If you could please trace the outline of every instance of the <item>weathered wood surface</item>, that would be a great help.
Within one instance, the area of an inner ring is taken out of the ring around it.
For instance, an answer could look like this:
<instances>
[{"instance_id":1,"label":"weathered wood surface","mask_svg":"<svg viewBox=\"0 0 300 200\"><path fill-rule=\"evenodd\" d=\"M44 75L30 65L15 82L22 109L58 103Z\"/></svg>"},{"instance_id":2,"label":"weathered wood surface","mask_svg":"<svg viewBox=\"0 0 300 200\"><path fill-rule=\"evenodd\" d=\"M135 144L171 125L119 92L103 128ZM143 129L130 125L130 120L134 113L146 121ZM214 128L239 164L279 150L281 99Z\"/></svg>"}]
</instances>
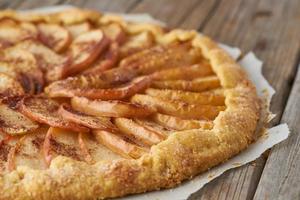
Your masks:
<instances>
[{"instance_id":1,"label":"weathered wood surface","mask_svg":"<svg viewBox=\"0 0 300 200\"><path fill-rule=\"evenodd\" d=\"M300 0L294 0L266 0L262 1L256 0L249 1L241 0L162 0L158 1L148 0L75 0L71 1L61 0L48 0L44 1L36 0L8 0L0 2L0 8L24 9L61 4L68 4L110 12L148 13L156 18L166 22L168 26L195 29L205 33L218 41L239 47L245 52L252 50L264 63L263 73L276 90L277 92L273 99L271 109L278 117L272 122L277 125L280 121L288 122L294 132L291 138L273 149L265 166L265 158L259 158L255 162L227 172L211 182L199 191L191 196L190 199L252 199L255 194L255 199L275 198L282 199L300 199L299 191L300 175L296 175L299 170L299 136L299 114L300 110L299 99L299 74L297 81L294 81L300 56ZM288 96L293 85L293 91L290 97ZM285 111L286 100L289 102ZM283 118L280 117L285 109ZM281 170L280 174L276 170Z\"/></svg>"},{"instance_id":2,"label":"weathered wood surface","mask_svg":"<svg viewBox=\"0 0 300 200\"><path fill-rule=\"evenodd\" d=\"M279 199L300 199L300 189L299 185L300 181L300 174L299 176L300 168L300 116L300 70L298 70L297 77L295 81L286 107L281 122L288 123L291 130L291 135L287 140L276 146L272 150L264 168L264 170L260 179L254 198L255 200L266 199L270 199L274 200Z\"/></svg>"}]
</instances>

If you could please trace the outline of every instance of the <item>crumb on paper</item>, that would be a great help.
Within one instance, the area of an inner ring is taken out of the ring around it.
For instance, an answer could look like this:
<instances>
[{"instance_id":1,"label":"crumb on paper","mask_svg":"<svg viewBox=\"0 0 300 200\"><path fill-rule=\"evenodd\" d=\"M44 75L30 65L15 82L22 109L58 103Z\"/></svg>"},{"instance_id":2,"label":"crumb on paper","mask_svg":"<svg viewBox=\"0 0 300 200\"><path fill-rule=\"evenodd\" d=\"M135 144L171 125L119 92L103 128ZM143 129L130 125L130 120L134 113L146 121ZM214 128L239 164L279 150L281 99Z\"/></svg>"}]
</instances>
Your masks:
<instances>
[{"instance_id":1,"label":"crumb on paper","mask_svg":"<svg viewBox=\"0 0 300 200\"><path fill-rule=\"evenodd\" d=\"M244 164L240 162L236 162L231 164L234 166L238 166L236 167L241 166Z\"/></svg>"},{"instance_id":2,"label":"crumb on paper","mask_svg":"<svg viewBox=\"0 0 300 200\"><path fill-rule=\"evenodd\" d=\"M210 174L206 177L211 180L212 179L213 179L216 174L217 173L208 173Z\"/></svg>"}]
</instances>

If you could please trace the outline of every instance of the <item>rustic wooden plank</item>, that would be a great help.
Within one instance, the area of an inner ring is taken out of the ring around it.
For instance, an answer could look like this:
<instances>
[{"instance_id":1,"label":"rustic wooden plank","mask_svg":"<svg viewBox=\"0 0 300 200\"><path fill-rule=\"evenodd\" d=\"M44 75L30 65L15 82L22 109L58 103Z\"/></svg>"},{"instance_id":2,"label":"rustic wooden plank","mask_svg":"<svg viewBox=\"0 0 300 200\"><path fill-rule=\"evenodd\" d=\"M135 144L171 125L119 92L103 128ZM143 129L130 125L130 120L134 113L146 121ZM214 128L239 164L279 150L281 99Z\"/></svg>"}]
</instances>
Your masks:
<instances>
[{"instance_id":1,"label":"rustic wooden plank","mask_svg":"<svg viewBox=\"0 0 300 200\"><path fill-rule=\"evenodd\" d=\"M1 1L0 4L0 9L14 9L18 7L18 5L22 3L22 0L12 0L14 1L7 0L3 0L5 1Z\"/></svg>"},{"instance_id":2,"label":"rustic wooden plank","mask_svg":"<svg viewBox=\"0 0 300 200\"><path fill-rule=\"evenodd\" d=\"M84 2L83 6L87 8L93 9L101 11L112 12L120 12L122 13L127 12L137 4L139 3L139 0L103 0L99 1L95 0L88 0Z\"/></svg>"},{"instance_id":3,"label":"rustic wooden plank","mask_svg":"<svg viewBox=\"0 0 300 200\"><path fill-rule=\"evenodd\" d=\"M300 166L300 99L300 65L299 63L297 77L294 83L293 88L281 121L287 123L291 129L291 133L288 139L280 144L273 148L267 161L258 186L254 199L257 200L263 199L267 200L272 199L300 199L300 189L299 185L300 181L300 176L299 172Z\"/></svg>"},{"instance_id":4,"label":"rustic wooden plank","mask_svg":"<svg viewBox=\"0 0 300 200\"><path fill-rule=\"evenodd\" d=\"M18 5L17 9L31 9L40 7L51 6L56 5L54 4L60 3L60 0L49 0L45 1L33 0L28 0L26 1L22 1L22 3Z\"/></svg>"},{"instance_id":5,"label":"rustic wooden plank","mask_svg":"<svg viewBox=\"0 0 300 200\"><path fill-rule=\"evenodd\" d=\"M141 2L130 12L135 13L148 13L157 19L166 22L169 27L177 27L190 13L190 11L200 2L197 0L189 0L185 1L179 0L162 0L158 2L154 2L151 0L145 0ZM207 15L207 12L204 12L203 15ZM201 19L199 19L199 23L201 23Z\"/></svg>"},{"instance_id":6,"label":"rustic wooden plank","mask_svg":"<svg viewBox=\"0 0 300 200\"><path fill-rule=\"evenodd\" d=\"M271 110L277 114L277 118L272 122L276 125L279 121L291 87L291 82L295 75L297 58L300 46L300 27L294 24L298 24L299 14L299 1L295 0L283 1L277 1L275 2L270 0L262 1L255 0L251 1L232 0L230 1L222 1L218 6L213 16L208 21L202 30L203 32L218 41L240 47L245 52L253 49L256 55L265 62L263 72L265 76L275 88L277 92L272 102ZM192 196L191 199L252 199L258 183L265 161L263 158L256 160L255 165L248 164L237 169L231 170L207 185L201 190Z\"/></svg>"}]
</instances>

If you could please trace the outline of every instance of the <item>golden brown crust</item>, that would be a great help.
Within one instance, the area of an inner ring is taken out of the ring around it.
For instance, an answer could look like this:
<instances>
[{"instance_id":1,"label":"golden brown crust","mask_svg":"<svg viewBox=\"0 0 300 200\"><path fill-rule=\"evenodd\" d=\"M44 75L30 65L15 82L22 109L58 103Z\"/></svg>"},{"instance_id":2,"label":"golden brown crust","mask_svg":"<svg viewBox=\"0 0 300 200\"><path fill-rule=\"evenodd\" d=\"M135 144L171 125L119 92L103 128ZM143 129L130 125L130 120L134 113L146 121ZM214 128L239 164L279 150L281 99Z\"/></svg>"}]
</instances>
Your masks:
<instances>
[{"instance_id":1,"label":"golden brown crust","mask_svg":"<svg viewBox=\"0 0 300 200\"><path fill-rule=\"evenodd\" d=\"M54 158L49 168L44 170L36 170L25 167L19 167L15 170L0 176L0 199L100 199L119 196L172 187L183 181L227 160L247 147L256 138L255 131L259 117L260 107L259 100L254 86L248 79L238 64L210 39L193 31L174 30L166 34L156 25L132 25L117 18L127 31L136 32L146 30L154 32L156 43L168 43L174 41L183 41L192 40L193 47L200 48L202 53L210 62L214 71L218 76L225 91L226 101L226 110L221 112L214 121L214 127L210 130L192 130L176 132L171 135L164 141L152 147L149 153L138 159L118 159L111 161L101 161L91 165L62 156ZM67 24L79 23L87 19L101 23L107 23L113 19L106 15L101 18L99 14L87 11L73 10L45 16L36 15L25 18L29 20L44 20L48 22L57 22ZM20 15L12 11L5 11L0 13L0 18L4 16L19 18Z\"/></svg>"}]
</instances>

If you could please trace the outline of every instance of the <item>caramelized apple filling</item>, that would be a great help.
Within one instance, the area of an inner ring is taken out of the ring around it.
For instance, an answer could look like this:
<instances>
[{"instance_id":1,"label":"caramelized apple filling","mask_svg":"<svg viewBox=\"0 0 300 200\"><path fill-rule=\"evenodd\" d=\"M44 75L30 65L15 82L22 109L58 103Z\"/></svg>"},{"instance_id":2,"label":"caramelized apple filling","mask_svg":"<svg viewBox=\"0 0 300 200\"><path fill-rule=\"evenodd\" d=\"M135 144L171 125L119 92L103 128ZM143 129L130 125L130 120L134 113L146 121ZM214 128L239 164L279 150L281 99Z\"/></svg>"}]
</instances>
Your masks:
<instances>
[{"instance_id":1,"label":"caramelized apple filling","mask_svg":"<svg viewBox=\"0 0 300 200\"><path fill-rule=\"evenodd\" d=\"M52 160L58 156L66 156L70 158L91 164L101 160L123 157L130 159L137 159L150 151L151 147L164 141L174 132L193 129L213 129L214 121L218 114L226 109L224 92L219 79L214 72L208 60L204 58L200 50L192 46L191 42L187 41L183 42L177 41L162 45L151 30L142 32L132 26L127 30L120 24L116 22L112 23L96 24L90 22L68 25L40 23L16 25L19 21L1 20L0 26L10 27L0 31L0 121L1 125L0 144L0 171L13 170L19 165L29 165L34 168L44 168L50 165Z\"/></svg>"}]
</instances>

